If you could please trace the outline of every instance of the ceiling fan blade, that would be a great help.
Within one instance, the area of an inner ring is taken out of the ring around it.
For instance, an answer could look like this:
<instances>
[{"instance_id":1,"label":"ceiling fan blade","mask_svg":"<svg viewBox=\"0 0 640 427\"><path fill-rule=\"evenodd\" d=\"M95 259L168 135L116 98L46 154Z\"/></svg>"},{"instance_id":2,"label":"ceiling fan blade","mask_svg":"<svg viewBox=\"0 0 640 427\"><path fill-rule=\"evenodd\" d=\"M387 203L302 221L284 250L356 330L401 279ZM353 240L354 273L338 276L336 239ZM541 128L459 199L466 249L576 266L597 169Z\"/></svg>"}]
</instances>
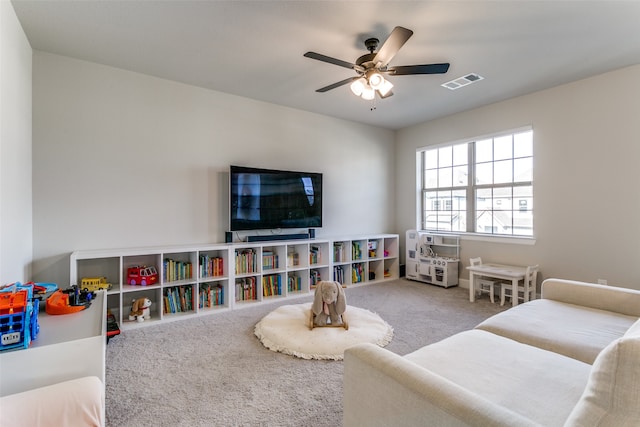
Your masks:
<instances>
[{"instance_id":1,"label":"ceiling fan blade","mask_svg":"<svg viewBox=\"0 0 640 427\"><path fill-rule=\"evenodd\" d=\"M389 67L386 71L391 75L405 75L428 74L443 74L447 72L449 68L450 64L448 63L442 63L438 64L413 65L407 66L397 66Z\"/></svg>"},{"instance_id":2,"label":"ceiling fan blade","mask_svg":"<svg viewBox=\"0 0 640 427\"><path fill-rule=\"evenodd\" d=\"M356 69L357 66L355 64L344 61L324 55L314 52L305 52L304 56L309 58L332 64L351 69Z\"/></svg>"},{"instance_id":3,"label":"ceiling fan blade","mask_svg":"<svg viewBox=\"0 0 640 427\"><path fill-rule=\"evenodd\" d=\"M362 78L359 76L355 76L335 83L316 90L316 92L318 92L323 93L336 88L344 85L360 78Z\"/></svg>"},{"instance_id":4,"label":"ceiling fan blade","mask_svg":"<svg viewBox=\"0 0 640 427\"><path fill-rule=\"evenodd\" d=\"M389 63L399 50L414 33L410 30L403 27L397 26L393 30L387 39L381 47L373 60L373 62L383 68Z\"/></svg>"}]
</instances>

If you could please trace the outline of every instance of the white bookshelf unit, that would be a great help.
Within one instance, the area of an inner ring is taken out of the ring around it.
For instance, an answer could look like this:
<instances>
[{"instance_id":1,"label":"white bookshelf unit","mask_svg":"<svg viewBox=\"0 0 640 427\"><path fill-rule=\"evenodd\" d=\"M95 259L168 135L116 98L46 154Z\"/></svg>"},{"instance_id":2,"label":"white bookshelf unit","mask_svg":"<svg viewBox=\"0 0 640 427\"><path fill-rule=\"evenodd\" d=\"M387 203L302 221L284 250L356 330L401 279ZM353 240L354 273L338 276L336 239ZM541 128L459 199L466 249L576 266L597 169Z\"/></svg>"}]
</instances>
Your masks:
<instances>
[{"instance_id":1,"label":"white bookshelf unit","mask_svg":"<svg viewBox=\"0 0 640 427\"><path fill-rule=\"evenodd\" d=\"M70 284L77 285L86 277L105 277L112 286L107 292L107 307L115 316L122 330L200 315L221 312L267 302L310 295L319 280L337 280L348 287L399 278L399 240L397 234L376 234L376 235L329 239L285 240L205 245L75 251L70 255ZM159 277L158 283L144 286L127 284L127 268L140 265L156 267ZM128 320L132 301L145 296L152 301L151 319L139 323ZM336 253L336 247L342 247L341 254Z\"/></svg>"}]
</instances>

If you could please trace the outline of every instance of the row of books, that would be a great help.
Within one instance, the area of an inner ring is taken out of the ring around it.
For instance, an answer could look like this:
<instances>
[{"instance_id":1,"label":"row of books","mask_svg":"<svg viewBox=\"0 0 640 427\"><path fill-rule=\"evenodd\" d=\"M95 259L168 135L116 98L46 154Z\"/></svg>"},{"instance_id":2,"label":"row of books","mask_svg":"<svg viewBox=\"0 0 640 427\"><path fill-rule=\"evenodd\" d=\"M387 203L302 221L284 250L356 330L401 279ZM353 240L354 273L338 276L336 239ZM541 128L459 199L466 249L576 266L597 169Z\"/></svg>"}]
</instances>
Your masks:
<instances>
[{"instance_id":1,"label":"row of books","mask_svg":"<svg viewBox=\"0 0 640 427\"><path fill-rule=\"evenodd\" d=\"M263 251L262 260L262 264L264 269L266 270L275 269L279 267L279 260L278 255L273 252L274 251L267 250Z\"/></svg>"},{"instance_id":2,"label":"row of books","mask_svg":"<svg viewBox=\"0 0 640 427\"><path fill-rule=\"evenodd\" d=\"M333 247L334 254L334 258L333 258L336 262L340 262L345 261L344 244L344 242L334 242L334 249Z\"/></svg>"},{"instance_id":3,"label":"row of books","mask_svg":"<svg viewBox=\"0 0 640 427\"><path fill-rule=\"evenodd\" d=\"M334 280L340 283L345 283L344 280L344 270L342 266L334 266L333 270L333 274Z\"/></svg>"},{"instance_id":4,"label":"row of books","mask_svg":"<svg viewBox=\"0 0 640 427\"><path fill-rule=\"evenodd\" d=\"M204 284L200 286L199 297L199 308L208 308L216 306L220 306L224 305L224 288L222 285Z\"/></svg>"},{"instance_id":5,"label":"row of books","mask_svg":"<svg viewBox=\"0 0 640 427\"><path fill-rule=\"evenodd\" d=\"M250 273L257 272L257 253L255 249L248 248L250 249L235 250L235 271L238 273Z\"/></svg>"},{"instance_id":6,"label":"row of books","mask_svg":"<svg viewBox=\"0 0 640 427\"><path fill-rule=\"evenodd\" d=\"M219 257L212 257L206 254L201 254L199 258L200 273L200 277L207 277L224 276L224 262L223 258Z\"/></svg>"},{"instance_id":7,"label":"row of books","mask_svg":"<svg viewBox=\"0 0 640 427\"><path fill-rule=\"evenodd\" d=\"M352 242L352 260L358 260L362 259L362 249L360 243L360 242L356 241Z\"/></svg>"},{"instance_id":8,"label":"row of books","mask_svg":"<svg viewBox=\"0 0 640 427\"><path fill-rule=\"evenodd\" d=\"M171 314L192 311L194 310L193 299L193 292L191 286L176 286L164 290L163 302L164 314Z\"/></svg>"},{"instance_id":9,"label":"row of books","mask_svg":"<svg viewBox=\"0 0 640 427\"><path fill-rule=\"evenodd\" d=\"M287 291L290 292L298 292L302 290L302 281L301 277L293 275L289 275L287 279Z\"/></svg>"},{"instance_id":10,"label":"row of books","mask_svg":"<svg viewBox=\"0 0 640 427\"><path fill-rule=\"evenodd\" d=\"M292 266L298 266L300 262L299 261L299 253L294 251L290 251L287 255L287 265L291 267Z\"/></svg>"},{"instance_id":11,"label":"row of books","mask_svg":"<svg viewBox=\"0 0 640 427\"><path fill-rule=\"evenodd\" d=\"M246 278L237 279L235 285L235 301L242 301L257 300L257 281L256 277L248 277Z\"/></svg>"},{"instance_id":12,"label":"row of books","mask_svg":"<svg viewBox=\"0 0 640 427\"><path fill-rule=\"evenodd\" d=\"M310 265L316 265L321 263L322 262L321 251L319 247L311 245L309 249L309 261Z\"/></svg>"},{"instance_id":13,"label":"row of books","mask_svg":"<svg viewBox=\"0 0 640 427\"><path fill-rule=\"evenodd\" d=\"M359 263L360 264L353 264L351 269L352 275L352 283L359 283L363 281L364 279L364 268L363 264Z\"/></svg>"},{"instance_id":14,"label":"row of books","mask_svg":"<svg viewBox=\"0 0 640 427\"><path fill-rule=\"evenodd\" d=\"M311 270L310 273L310 286L315 286L318 282L322 281L320 272L316 270Z\"/></svg>"},{"instance_id":15,"label":"row of books","mask_svg":"<svg viewBox=\"0 0 640 427\"><path fill-rule=\"evenodd\" d=\"M163 263L163 276L167 282L189 279L193 278L192 264L189 262L176 261L170 258L166 258Z\"/></svg>"},{"instance_id":16,"label":"row of books","mask_svg":"<svg viewBox=\"0 0 640 427\"><path fill-rule=\"evenodd\" d=\"M275 274L263 276L262 280L263 290L263 296L266 297L271 296L282 295L282 290L281 275Z\"/></svg>"}]
</instances>

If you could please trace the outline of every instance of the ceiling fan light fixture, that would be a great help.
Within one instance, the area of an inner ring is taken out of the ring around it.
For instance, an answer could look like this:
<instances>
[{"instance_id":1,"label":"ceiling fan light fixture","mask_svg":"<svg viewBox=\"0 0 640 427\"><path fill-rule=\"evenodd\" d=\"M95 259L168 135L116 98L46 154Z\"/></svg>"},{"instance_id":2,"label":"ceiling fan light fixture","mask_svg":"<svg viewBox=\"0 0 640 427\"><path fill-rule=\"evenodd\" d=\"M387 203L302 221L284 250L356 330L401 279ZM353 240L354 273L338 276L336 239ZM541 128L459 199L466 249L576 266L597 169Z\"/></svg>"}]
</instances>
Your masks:
<instances>
[{"instance_id":1,"label":"ceiling fan light fixture","mask_svg":"<svg viewBox=\"0 0 640 427\"><path fill-rule=\"evenodd\" d=\"M383 76L379 73L375 71L374 71L367 73L367 79L369 84L373 89L377 90L381 88L385 82L385 80Z\"/></svg>"},{"instance_id":2,"label":"ceiling fan light fixture","mask_svg":"<svg viewBox=\"0 0 640 427\"><path fill-rule=\"evenodd\" d=\"M361 97L365 100L373 100L375 97L375 91L373 88L369 87L365 87L361 95Z\"/></svg>"},{"instance_id":3,"label":"ceiling fan light fixture","mask_svg":"<svg viewBox=\"0 0 640 427\"><path fill-rule=\"evenodd\" d=\"M384 82L380 88L378 88L378 91L382 97L386 96L391 90L393 88L393 84L388 80L384 80Z\"/></svg>"},{"instance_id":4,"label":"ceiling fan light fixture","mask_svg":"<svg viewBox=\"0 0 640 427\"><path fill-rule=\"evenodd\" d=\"M357 96L361 96L366 86L366 81L363 77L359 79L355 80L350 86L352 92Z\"/></svg>"}]
</instances>

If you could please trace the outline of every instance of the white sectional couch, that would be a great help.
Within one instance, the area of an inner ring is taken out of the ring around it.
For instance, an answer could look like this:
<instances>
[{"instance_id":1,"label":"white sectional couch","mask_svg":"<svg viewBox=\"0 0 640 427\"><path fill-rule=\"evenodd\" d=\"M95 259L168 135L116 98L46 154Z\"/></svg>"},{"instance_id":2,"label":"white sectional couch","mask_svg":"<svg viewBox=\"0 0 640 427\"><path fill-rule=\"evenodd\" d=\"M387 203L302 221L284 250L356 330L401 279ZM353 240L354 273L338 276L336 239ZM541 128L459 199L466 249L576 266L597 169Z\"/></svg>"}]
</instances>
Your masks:
<instances>
[{"instance_id":1,"label":"white sectional couch","mask_svg":"<svg viewBox=\"0 0 640 427\"><path fill-rule=\"evenodd\" d=\"M104 410L105 400L103 383L96 377L82 377L27 391L0 397L0 427L44 427L48 426L57 427L99 427L104 426Z\"/></svg>"},{"instance_id":2,"label":"white sectional couch","mask_svg":"<svg viewBox=\"0 0 640 427\"><path fill-rule=\"evenodd\" d=\"M546 279L542 285L542 298L525 303L487 319L472 330L463 332L403 356L371 344L358 345L345 350L343 425L353 426L640 426L640 291L558 279Z\"/></svg>"}]
</instances>

